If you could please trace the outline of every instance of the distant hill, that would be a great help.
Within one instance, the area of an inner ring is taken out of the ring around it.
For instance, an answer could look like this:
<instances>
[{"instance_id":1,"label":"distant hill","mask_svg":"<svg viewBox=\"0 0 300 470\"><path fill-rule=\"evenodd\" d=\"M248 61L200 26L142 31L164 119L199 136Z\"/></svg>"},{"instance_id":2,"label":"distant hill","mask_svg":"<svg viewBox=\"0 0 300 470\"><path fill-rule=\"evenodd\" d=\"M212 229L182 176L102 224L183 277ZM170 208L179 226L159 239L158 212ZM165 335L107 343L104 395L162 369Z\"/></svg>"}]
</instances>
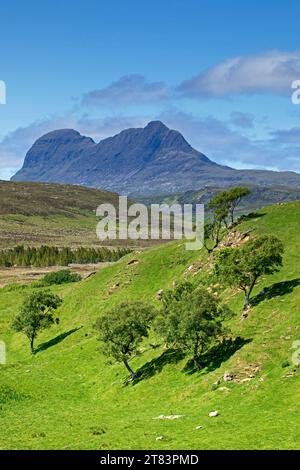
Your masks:
<instances>
[{"instance_id":1,"label":"distant hill","mask_svg":"<svg viewBox=\"0 0 300 470\"><path fill-rule=\"evenodd\" d=\"M237 214L243 214L260 209L266 206L274 204L290 202L300 200L300 189L283 186L279 185L275 186L261 186L247 185L251 190L251 194L243 199L237 209ZM149 196L139 197L138 200L148 205L152 203L166 203L170 204L174 203L185 204L203 204L207 206L208 202L218 193L227 189L226 187L205 187L205 188L193 191L188 191L183 193L179 193L167 195Z\"/></svg>"},{"instance_id":2,"label":"distant hill","mask_svg":"<svg viewBox=\"0 0 300 470\"><path fill-rule=\"evenodd\" d=\"M85 213L95 214L95 210L100 204L105 202L114 204L118 208L118 195L111 192L71 185L36 183L24 182L26 183L3 181L0 180L0 215L9 214L19 214L28 216L39 215L43 216L52 215L66 215L70 217L80 214Z\"/></svg>"},{"instance_id":3,"label":"distant hill","mask_svg":"<svg viewBox=\"0 0 300 470\"><path fill-rule=\"evenodd\" d=\"M152 121L145 128L129 129L96 143L90 138L80 135L77 131L69 129L53 131L39 138L27 153L23 167L11 180L18 181L33 181L75 184L89 186L132 195L153 195L183 192L206 186L223 186L241 184L254 184L267 186L280 184L300 188L300 174L289 172L276 172L257 170L237 170L217 164L192 147L179 132L170 129L159 121Z\"/></svg>"},{"instance_id":4,"label":"distant hill","mask_svg":"<svg viewBox=\"0 0 300 470\"><path fill-rule=\"evenodd\" d=\"M38 246L42 244L50 245L75 247L82 246L97 246L102 245L117 246L126 244L139 246L144 243L127 241L121 242L119 240L100 242L96 236L96 225L98 221L95 214L97 207L103 203L112 203L118 210L118 195L111 192L77 186L56 184L0 181L0 249L11 247L21 244L32 246ZM145 241L145 246L149 242Z\"/></svg>"}]
</instances>

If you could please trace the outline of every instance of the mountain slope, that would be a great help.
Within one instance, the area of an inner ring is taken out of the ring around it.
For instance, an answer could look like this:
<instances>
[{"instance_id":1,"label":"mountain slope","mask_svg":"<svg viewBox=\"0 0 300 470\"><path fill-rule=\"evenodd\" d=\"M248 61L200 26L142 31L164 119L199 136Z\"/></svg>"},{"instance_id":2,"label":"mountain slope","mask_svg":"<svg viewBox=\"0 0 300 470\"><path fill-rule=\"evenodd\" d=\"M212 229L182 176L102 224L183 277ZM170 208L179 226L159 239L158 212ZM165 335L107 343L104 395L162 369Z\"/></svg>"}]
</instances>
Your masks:
<instances>
[{"instance_id":1,"label":"mountain slope","mask_svg":"<svg viewBox=\"0 0 300 470\"><path fill-rule=\"evenodd\" d=\"M191 147L179 132L171 130L159 121L152 121L145 128L129 129L125 130L115 136L103 140L97 144L92 139L82 136L74 130L59 130L51 132L38 139L26 155L23 167L12 179L16 181L38 181L77 184L102 188L124 194L141 195L181 192L209 185L216 185L221 186L242 183L262 184L266 185L277 184L300 187L300 175L292 172L275 172L252 170L237 170L214 163L201 153Z\"/></svg>"},{"instance_id":2,"label":"mountain slope","mask_svg":"<svg viewBox=\"0 0 300 470\"><path fill-rule=\"evenodd\" d=\"M36 342L42 347L35 357L30 356L26 337L12 333L9 327L11 320L30 288L11 290L7 288L0 290L0 335L7 345L8 365L1 366L0 387L1 410L0 427L6 431L0 434L0 448L7 449L229 449L298 449L300 440L299 388L300 384L300 370L291 363L293 341L300 340L300 320L298 307L300 300L300 252L299 247L300 203L290 203L283 206L265 208L257 219L245 222L238 230L255 229L256 234L266 233L279 236L285 243L284 265L281 271L261 280L255 291L255 295L268 286L268 295L260 295L247 320L240 322L240 313L243 303L242 295L232 292L224 292L225 297L236 314L229 324L234 335L241 338L224 354L215 356L198 375L185 372L186 359L175 353L167 353L158 337L152 337L144 343L142 353L132 360L133 367L142 369L145 377L135 385L124 387L123 383L126 373L122 365L108 365L105 358L96 350L98 345L92 325L97 317L117 303L131 299L141 299L156 302L156 293L161 288L171 287L174 280L182 279L191 264L205 258L207 254L185 251L184 244L176 242L133 255L140 262L129 265L130 256L103 270L94 277L78 284L54 288L55 292L65 297L60 312L61 324L42 334ZM237 374L241 380L213 385L217 380L222 379L225 370ZM179 414L185 416L176 420L153 419L163 415ZM216 409L221 414L216 418L209 418L208 413ZM201 284L202 271L196 276L189 276ZM290 365L283 369L282 364L287 361Z\"/></svg>"}]
</instances>

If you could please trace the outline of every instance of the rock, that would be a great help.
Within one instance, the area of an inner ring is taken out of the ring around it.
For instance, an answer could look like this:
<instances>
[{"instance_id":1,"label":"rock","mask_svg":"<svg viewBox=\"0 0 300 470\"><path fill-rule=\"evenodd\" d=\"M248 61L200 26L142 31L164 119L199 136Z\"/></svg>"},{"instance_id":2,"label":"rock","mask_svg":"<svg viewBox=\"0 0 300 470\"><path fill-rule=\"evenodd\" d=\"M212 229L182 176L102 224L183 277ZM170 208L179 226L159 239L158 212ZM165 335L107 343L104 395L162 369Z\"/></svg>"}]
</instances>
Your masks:
<instances>
[{"instance_id":1,"label":"rock","mask_svg":"<svg viewBox=\"0 0 300 470\"><path fill-rule=\"evenodd\" d=\"M248 310L251 310L250 309L246 310L244 310L241 315L241 320L243 320L247 319L249 315L249 311Z\"/></svg>"},{"instance_id":2,"label":"rock","mask_svg":"<svg viewBox=\"0 0 300 470\"><path fill-rule=\"evenodd\" d=\"M139 264L139 260L138 259L134 259L130 261L127 263L130 267L130 265L134 265Z\"/></svg>"},{"instance_id":3,"label":"rock","mask_svg":"<svg viewBox=\"0 0 300 470\"><path fill-rule=\"evenodd\" d=\"M209 413L209 417L215 417L219 416L219 412L216 410L217 411L213 411Z\"/></svg>"},{"instance_id":4,"label":"rock","mask_svg":"<svg viewBox=\"0 0 300 470\"><path fill-rule=\"evenodd\" d=\"M195 429L197 430L201 430L204 429L204 426L200 425L198 427L197 425Z\"/></svg>"},{"instance_id":5,"label":"rock","mask_svg":"<svg viewBox=\"0 0 300 470\"><path fill-rule=\"evenodd\" d=\"M232 381L234 378L234 377L231 373L227 372L225 372L224 375L223 380L226 382Z\"/></svg>"},{"instance_id":6,"label":"rock","mask_svg":"<svg viewBox=\"0 0 300 470\"><path fill-rule=\"evenodd\" d=\"M164 289L160 289L157 293L157 295L156 295L158 300L161 300L161 298L164 292Z\"/></svg>"},{"instance_id":7,"label":"rock","mask_svg":"<svg viewBox=\"0 0 300 470\"><path fill-rule=\"evenodd\" d=\"M188 268L188 271L192 271L194 267L194 265L190 265Z\"/></svg>"},{"instance_id":8,"label":"rock","mask_svg":"<svg viewBox=\"0 0 300 470\"><path fill-rule=\"evenodd\" d=\"M163 419L167 420L171 420L183 418L185 416L183 415L161 415L155 418L152 419L159 419L163 420Z\"/></svg>"}]
</instances>

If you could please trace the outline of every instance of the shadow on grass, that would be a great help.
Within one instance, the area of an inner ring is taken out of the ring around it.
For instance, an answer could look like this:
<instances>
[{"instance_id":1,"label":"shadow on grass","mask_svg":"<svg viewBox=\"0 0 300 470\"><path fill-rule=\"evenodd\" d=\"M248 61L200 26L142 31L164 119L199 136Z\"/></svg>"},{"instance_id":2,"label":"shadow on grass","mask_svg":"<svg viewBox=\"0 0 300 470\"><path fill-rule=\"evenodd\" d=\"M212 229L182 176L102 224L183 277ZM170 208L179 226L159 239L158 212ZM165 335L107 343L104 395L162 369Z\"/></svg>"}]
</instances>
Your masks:
<instances>
[{"instance_id":1,"label":"shadow on grass","mask_svg":"<svg viewBox=\"0 0 300 470\"><path fill-rule=\"evenodd\" d=\"M75 332L81 329L82 327L83 326L76 328L75 328L66 332L65 332L46 342L40 344L35 350L35 354L40 353L38 352L44 351L51 347L56 345L63 341L63 340Z\"/></svg>"},{"instance_id":2,"label":"shadow on grass","mask_svg":"<svg viewBox=\"0 0 300 470\"><path fill-rule=\"evenodd\" d=\"M241 215L238 219L237 221L238 223L246 221L260 218L265 216L267 214L263 213L252 212L250 213L245 215Z\"/></svg>"},{"instance_id":3,"label":"shadow on grass","mask_svg":"<svg viewBox=\"0 0 300 470\"><path fill-rule=\"evenodd\" d=\"M203 372L205 369L205 373L211 372L215 370L220 367L222 363L226 361L236 352L244 346L252 341L252 339L246 339L238 337L233 340L231 339L225 339L220 343L212 347L205 353L200 356L200 361L202 369L198 371L195 366L192 360L189 360L183 370L186 374L192 374L196 372Z\"/></svg>"},{"instance_id":4,"label":"shadow on grass","mask_svg":"<svg viewBox=\"0 0 300 470\"><path fill-rule=\"evenodd\" d=\"M156 374L161 372L165 365L170 364L175 364L181 360L185 357L185 353L179 350L173 349L169 349L164 351L160 356L143 365L137 372L138 377L134 380L133 384L137 384L139 381L153 377Z\"/></svg>"},{"instance_id":5,"label":"shadow on grass","mask_svg":"<svg viewBox=\"0 0 300 470\"><path fill-rule=\"evenodd\" d=\"M292 280L276 283L269 287L264 289L251 300L251 306L255 306L264 301L277 297L283 296L292 292L296 287L300 285L300 277Z\"/></svg>"}]
</instances>

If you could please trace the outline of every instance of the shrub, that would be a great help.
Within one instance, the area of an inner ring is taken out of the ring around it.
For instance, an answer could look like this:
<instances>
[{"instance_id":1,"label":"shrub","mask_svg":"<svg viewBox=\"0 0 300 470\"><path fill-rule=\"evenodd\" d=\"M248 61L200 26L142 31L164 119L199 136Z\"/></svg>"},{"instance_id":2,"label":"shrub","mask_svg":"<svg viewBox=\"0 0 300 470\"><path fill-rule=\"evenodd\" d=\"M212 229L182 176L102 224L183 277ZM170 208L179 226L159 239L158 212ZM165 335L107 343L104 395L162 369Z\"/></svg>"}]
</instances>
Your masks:
<instances>
[{"instance_id":1,"label":"shrub","mask_svg":"<svg viewBox=\"0 0 300 470\"><path fill-rule=\"evenodd\" d=\"M45 275L43 279L41 280L40 285L46 286L55 285L60 285L62 284L75 282L79 282L82 278L80 274L74 273L67 269L63 270L61 270L56 272L52 272Z\"/></svg>"}]
</instances>

